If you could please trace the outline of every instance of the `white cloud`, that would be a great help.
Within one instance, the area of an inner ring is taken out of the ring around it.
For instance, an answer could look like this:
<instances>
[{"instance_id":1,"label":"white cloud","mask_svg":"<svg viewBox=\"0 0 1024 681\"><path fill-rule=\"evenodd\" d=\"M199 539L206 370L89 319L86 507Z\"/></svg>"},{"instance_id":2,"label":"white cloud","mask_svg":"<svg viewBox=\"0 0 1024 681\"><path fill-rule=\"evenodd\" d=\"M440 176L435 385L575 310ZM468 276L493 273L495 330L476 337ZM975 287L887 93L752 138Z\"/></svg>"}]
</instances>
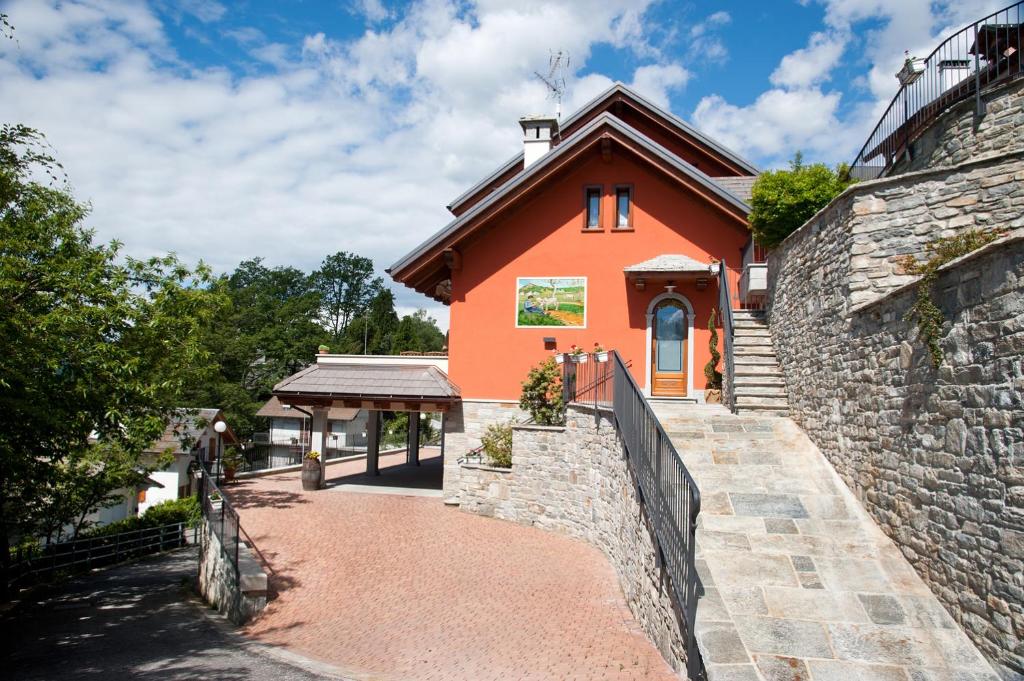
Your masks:
<instances>
[{"instance_id":1,"label":"white cloud","mask_svg":"<svg viewBox=\"0 0 1024 681\"><path fill-rule=\"evenodd\" d=\"M631 87L663 108L669 108L669 92L682 89L693 76L690 72L678 64L668 64L664 65L648 65L639 67L635 70Z\"/></svg>"},{"instance_id":2,"label":"white cloud","mask_svg":"<svg viewBox=\"0 0 1024 681\"><path fill-rule=\"evenodd\" d=\"M772 85L787 87L808 87L829 79L831 72L838 63L844 51L848 39L846 35L815 33L811 36L808 46L785 56L770 77Z\"/></svg>"},{"instance_id":3,"label":"white cloud","mask_svg":"<svg viewBox=\"0 0 1024 681\"><path fill-rule=\"evenodd\" d=\"M190 262L202 258L219 270L232 269L241 259L262 255L271 263L311 269L327 254L346 249L373 258L380 271L451 219L443 205L519 148L518 116L554 108L532 72L546 65L550 48L568 50L575 70L585 67L593 45L602 42L633 50L639 60L649 53L643 17L650 0L579 0L554 6L547 2L482 0L472 7L456 0L420 0L389 22L345 43L317 33L290 45L271 43L259 31L233 28L229 36L272 65L270 69L246 75L189 64L172 48L158 14L143 3L112 0L16 0L4 8L16 24L18 40L0 43L0 101L4 102L4 120L26 123L45 132L63 163L79 198L93 203L89 224L102 240L121 239L128 254L141 257L173 250ZM686 83L684 69L667 64L636 71L636 83L656 99ZM609 85L605 76L593 74L570 80L567 112ZM398 305L412 307L428 303L402 288ZM213 22L224 15L214 11L200 17ZM446 327L446 312L431 309Z\"/></svg>"},{"instance_id":4,"label":"white cloud","mask_svg":"<svg viewBox=\"0 0 1024 681\"><path fill-rule=\"evenodd\" d=\"M692 117L696 125L745 154L766 159L769 166L781 166L798 150L806 151L809 158L830 162L851 161L899 87L893 74L901 67L905 49L918 56L928 55L944 38L1002 5L1002 0L899 0L812 0L825 7L824 29L811 35L807 46L784 56L770 78L771 87L760 94L750 106L736 106L718 95L705 96L698 104ZM843 57L868 64L864 72L853 79L854 101L843 104L840 93L824 88Z\"/></svg>"},{"instance_id":5,"label":"white cloud","mask_svg":"<svg viewBox=\"0 0 1024 681\"><path fill-rule=\"evenodd\" d=\"M732 20L731 15L725 11L716 11L703 20L693 25L689 32L690 42L689 53L692 58L720 64L728 59L728 51L717 31L730 24Z\"/></svg>"},{"instance_id":6,"label":"white cloud","mask_svg":"<svg viewBox=\"0 0 1024 681\"><path fill-rule=\"evenodd\" d=\"M379 22L391 17L391 12L386 8L381 0L357 0L354 4L354 10L371 22Z\"/></svg>"}]
</instances>

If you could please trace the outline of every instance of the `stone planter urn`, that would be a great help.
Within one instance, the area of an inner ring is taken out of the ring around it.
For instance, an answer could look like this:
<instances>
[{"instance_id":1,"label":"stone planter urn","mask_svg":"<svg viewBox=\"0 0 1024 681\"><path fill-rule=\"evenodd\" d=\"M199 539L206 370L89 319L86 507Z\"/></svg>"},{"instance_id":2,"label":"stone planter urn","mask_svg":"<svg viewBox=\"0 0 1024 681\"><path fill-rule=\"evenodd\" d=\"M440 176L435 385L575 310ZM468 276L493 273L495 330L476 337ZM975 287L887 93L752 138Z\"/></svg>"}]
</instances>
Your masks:
<instances>
[{"instance_id":1,"label":"stone planter urn","mask_svg":"<svg viewBox=\"0 0 1024 681\"><path fill-rule=\"evenodd\" d=\"M306 456L303 460L301 474L302 487L304 491L314 491L321 488L321 474L322 474L319 456L313 457Z\"/></svg>"}]
</instances>

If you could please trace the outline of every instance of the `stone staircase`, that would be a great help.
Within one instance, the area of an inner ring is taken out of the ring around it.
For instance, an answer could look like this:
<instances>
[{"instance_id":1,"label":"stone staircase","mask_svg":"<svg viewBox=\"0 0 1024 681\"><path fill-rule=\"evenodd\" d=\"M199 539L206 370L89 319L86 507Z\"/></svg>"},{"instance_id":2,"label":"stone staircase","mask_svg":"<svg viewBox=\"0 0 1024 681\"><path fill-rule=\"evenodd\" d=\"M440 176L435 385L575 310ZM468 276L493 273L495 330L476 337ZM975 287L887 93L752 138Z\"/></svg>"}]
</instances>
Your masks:
<instances>
[{"instance_id":1,"label":"stone staircase","mask_svg":"<svg viewBox=\"0 0 1024 681\"><path fill-rule=\"evenodd\" d=\"M770 416L787 416L789 412L788 401L782 373L774 351L764 311L748 310L733 310L734 330L733 347L734 355L736 412Z\"/></svg>"}]
</instances>

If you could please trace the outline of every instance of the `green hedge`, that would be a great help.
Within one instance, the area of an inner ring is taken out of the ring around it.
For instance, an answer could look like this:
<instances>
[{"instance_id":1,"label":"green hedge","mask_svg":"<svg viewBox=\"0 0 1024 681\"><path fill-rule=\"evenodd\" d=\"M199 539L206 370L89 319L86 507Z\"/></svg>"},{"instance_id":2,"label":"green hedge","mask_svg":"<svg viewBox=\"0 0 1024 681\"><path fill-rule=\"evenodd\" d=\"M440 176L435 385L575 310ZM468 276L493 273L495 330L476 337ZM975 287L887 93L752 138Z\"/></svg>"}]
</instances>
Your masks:
<instances>
[{"instance_id":1,"label":"green hedge","mask_svg":"<svg viewBox=\"0 0 1024 681\"><path fill-rule=\"evenodd\" d=\"M197 498L193 496L186 498L162 502L147 509L141 516L131 517L100 527L91 528L79 533L77 538L83 538L109 536L118 533L178 523L186 523L189 528L197 525L201 518L201 510Z\"/></svg>"}]
</instances>

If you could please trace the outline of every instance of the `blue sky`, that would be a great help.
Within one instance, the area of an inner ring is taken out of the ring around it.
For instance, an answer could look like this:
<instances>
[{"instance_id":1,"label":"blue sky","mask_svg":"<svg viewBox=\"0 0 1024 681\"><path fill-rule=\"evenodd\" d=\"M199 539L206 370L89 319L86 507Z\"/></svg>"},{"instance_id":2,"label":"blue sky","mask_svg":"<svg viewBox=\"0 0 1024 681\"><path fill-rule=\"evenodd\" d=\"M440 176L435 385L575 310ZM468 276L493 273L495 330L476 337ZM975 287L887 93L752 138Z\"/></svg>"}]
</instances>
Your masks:
<instances>
[{"instance_id":1,"label":"blue sky","mask_svg":"<svg viewBox=\"0 0 1024 681\"><path fill-rule=\"evenodd\" d=\"M263 255L269 263L312 269L328 254L343 249L370 256L380 271L447 222L446 203L519 149L518 116L553 109L533 71L545 69L549 50L567 50L571 57L565 111L571 111L619 79L766 169L783 165L799 149L808 160L850 161L897 88L894 76L906 49L923 57L948 32L1004 4L987 0L798 0L685 2L644 0L418 0L407 4L383 0L0 0L16 29L17 41L0 40L0 121L29 124L47 134L79 198L93 204L89 223L101 240L120 239L130 255L147 256L172 251L191 263L201 258L223 272L245 258ZM444 310L405 289L397 291L402 308L427 307L446 325Z\"/></svg>"}]
</instances>

